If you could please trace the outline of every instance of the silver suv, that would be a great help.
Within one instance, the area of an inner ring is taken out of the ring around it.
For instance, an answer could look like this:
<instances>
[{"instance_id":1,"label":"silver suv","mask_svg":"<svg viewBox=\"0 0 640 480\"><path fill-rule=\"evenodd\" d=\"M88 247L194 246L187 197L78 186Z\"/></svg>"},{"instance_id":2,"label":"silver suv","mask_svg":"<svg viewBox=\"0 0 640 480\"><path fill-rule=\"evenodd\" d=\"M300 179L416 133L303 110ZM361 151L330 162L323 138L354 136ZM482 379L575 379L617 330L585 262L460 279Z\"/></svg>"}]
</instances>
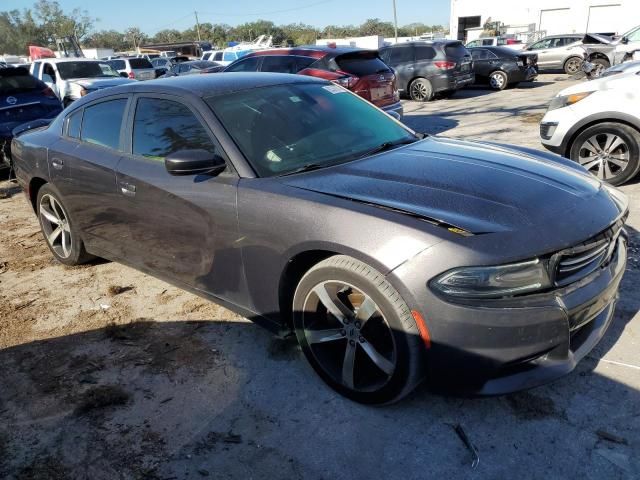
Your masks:
<instances>
[{"instance_id":1,"label":"silver suv","mask_svg":"<svg viewBox=\"0 0 640 480\"><path fill-rule=\"evenodd\" d=\"M537 53L538 57L537 65L540 70L557 69L563 69L567 74L572 75L580 71L582 60L582 50L574 47L581 44L584 35L578 34L566 34L560 35L548 36L528 46L525 50Z\"/></svg>"}]
</instances>

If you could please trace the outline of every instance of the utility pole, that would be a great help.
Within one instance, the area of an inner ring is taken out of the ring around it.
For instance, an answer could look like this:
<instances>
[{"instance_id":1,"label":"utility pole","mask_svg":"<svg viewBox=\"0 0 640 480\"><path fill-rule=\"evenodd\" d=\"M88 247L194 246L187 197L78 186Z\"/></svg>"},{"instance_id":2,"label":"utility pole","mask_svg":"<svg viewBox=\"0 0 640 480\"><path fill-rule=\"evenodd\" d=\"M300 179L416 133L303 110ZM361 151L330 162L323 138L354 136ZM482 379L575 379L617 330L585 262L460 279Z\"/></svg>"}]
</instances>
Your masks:
<instances>
[{"instance_id":1,"label":"utility pole","mask_svg":"<svg viewBox=\"0 0 640 480\"><path fill-rule=\"evenodd\" d=\"M396 45L398 41L398 30L397 19L396 4L396 0L393 0L393 6L394 22L395 40Z\"/></svg>"},{"instance_id":2,"label":"utility pole","mask_svg":"<svg viewBox=\"0 0 640 480\"><path fill-rule=\"evenodd\" d=\"M197 31L198 41L201 41L200 28L197 11L194 11L195 16L196 24Z\"/></svg>"}]
</instances>

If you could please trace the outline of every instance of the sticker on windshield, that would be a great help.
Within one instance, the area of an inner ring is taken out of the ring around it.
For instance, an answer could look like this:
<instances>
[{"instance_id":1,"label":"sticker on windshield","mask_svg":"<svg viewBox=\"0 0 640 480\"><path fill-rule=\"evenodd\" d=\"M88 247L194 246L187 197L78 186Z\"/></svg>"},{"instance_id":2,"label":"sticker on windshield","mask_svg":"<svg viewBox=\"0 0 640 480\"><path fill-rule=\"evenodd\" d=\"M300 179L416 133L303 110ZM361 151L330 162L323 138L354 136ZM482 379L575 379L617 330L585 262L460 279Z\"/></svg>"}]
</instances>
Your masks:
<instances>
[{"instance_id":1,"label":"sticker on windshield","mask_svg":"<svg viewBox=\"0 0 640 480\"><path fill-rule=\"evenodd\" d=\"M323 88L333 94L342 93L343 93L347 91L343 88L337 85L330 85L328 86L324 86Z\"/></svg>"},{"instance_id":2,"label":"sticker on windshield","mask_svg":"<svg viewBox=\"0 0 640 480\"><path fill-rule=\"evenodd\" d=\"M300 97L296 96L292 96L290 97L289 97L292 102L297 103L302 101Z\"/></svg>"}]
</instances>

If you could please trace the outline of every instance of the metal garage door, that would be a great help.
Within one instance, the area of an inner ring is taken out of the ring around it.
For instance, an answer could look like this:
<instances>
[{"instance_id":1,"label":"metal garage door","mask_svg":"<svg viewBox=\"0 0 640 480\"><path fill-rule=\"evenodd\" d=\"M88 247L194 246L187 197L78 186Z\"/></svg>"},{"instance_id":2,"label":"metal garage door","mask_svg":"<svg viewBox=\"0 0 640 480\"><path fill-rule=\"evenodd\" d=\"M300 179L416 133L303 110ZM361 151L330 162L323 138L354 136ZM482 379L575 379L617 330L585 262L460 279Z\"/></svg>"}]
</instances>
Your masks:
<instances>
[{"instance_id":1,"label":"metal garage door","mask_svg":"<svg viewBox=\"0 0 640 480\"><path fill-rule=\"evenodd\" d=\"M571 17L569 8L561 8L557 9L540 10L540 30L546 32L546 35L560 34L567 33L571 33L573 32L567 31L570 25L572 25Z\"/></svg>"},{"instance_id":2,"label":"metal garage door","mask_svg":"<svg viewBox=\"0 0 640 480\"><path fill-rule=\"evenodd\" d=\"M624 33L619 31L618 26L621 22L622 8L620 4L608 4L606 5L589 6L589 11L588 32L595 33Z\"/></svg>"}]
</instances>

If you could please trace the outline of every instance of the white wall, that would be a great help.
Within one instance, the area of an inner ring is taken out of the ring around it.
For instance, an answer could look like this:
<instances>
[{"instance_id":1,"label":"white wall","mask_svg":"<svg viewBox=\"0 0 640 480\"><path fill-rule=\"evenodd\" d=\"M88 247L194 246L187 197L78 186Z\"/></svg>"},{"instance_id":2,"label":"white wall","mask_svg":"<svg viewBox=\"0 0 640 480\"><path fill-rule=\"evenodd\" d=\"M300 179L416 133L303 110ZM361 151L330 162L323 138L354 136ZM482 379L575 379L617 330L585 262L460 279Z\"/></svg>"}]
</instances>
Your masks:
<instances>
[{"instance_id":1,"label":"white wall","mask_svg":"<svg viewBox=\"0 0 640 480\"><path fill-rule=\"evenodd\" d=\"M613 32L621 34L640 24L640 0L535 0L517 0L513 1L499 0L451 0L450 38L458 38L458 17L481 16L481 26L489 19L501 22L506 25L522 25L535 24L535 30L546 30L548 34L571 33L584 33L589 21L589 32Z\"/></svg>"},{"instance_id":2,"label":"white wall","mask_svg":"<svg viewBox=\"0 0 640 480\"><path fill-rule=\"evenodd\" d=\"M363 37L353 37L338 39L320 39L316 40L316 45L320 45L324 46L333 43L337 46L347 46L371 49L377 49L384 46L384 39L380 36L367 36Z\"/></svg>"}]
</instances>

